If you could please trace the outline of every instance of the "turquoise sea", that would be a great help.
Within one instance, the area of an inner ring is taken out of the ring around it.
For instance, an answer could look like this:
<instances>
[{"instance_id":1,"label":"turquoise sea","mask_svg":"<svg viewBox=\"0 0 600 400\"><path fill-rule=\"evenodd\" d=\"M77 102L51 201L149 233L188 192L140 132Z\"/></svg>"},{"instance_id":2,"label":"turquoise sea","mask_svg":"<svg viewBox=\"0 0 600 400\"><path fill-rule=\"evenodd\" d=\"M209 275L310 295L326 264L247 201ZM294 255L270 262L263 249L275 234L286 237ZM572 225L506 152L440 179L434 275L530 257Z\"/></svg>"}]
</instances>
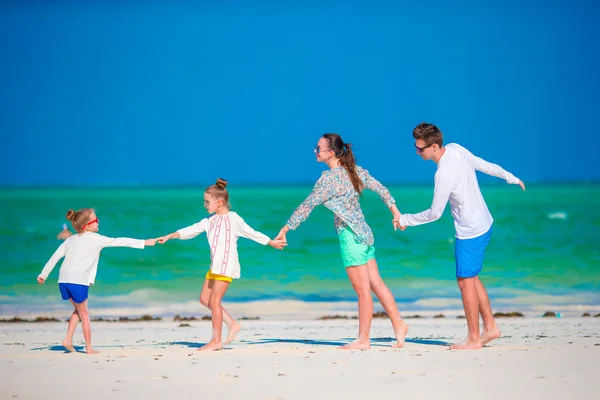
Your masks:
<instances>
[{"instance_id":1,"label":"turquoise sea","mask_svg":"<svg viewBox=\"0 0 600 400\"><path fill-rule=\"evenodd\" d=\"M573 316L600 312L600 184L531 185L524 193L518 187L501 183L481 187L495 221L494 231L481 277L490 294L494 311L518 310L534 315L550 310ZM69 208L94 207L100 220L100 234L150 239L194 223L208 215L202 205L203 188L188 188L0 189L0 317L65 314L70 310L60 298L57 286L58 264L43 287L36 283L36 277L60 243L56 238ZM341 263L332 213L320 205L298 229L288 234L289 246L282 252L242 238L239 243L242 277L232 284L225 298L226 304L259 305L247 312L258 315L269 306L269 314L284 318L294 310L324 304L323 314L337 310L355 311L355 296ZM182 314L201 315L209 313L196 302L209 264L209 253L205 235L187 241L174 241L146 249L112 248L103 250L95 286L91 288L90 307L97 316L138 315L149 313L159 316ZM390 212L374 193L364 192L361 203L367 220L375 234L376 257L383 277L397 299L401 312L410 314L461 313L460 295L454 277L454 231L449 208L438 222L401 231L393 231ZM231 205L253 228L273 237L311 190L311 186L267 187L237 187L230 185ZM431 185L389 186L401 212L419 212L429 207L433 190Z\"/></svg>"}]
</instances>

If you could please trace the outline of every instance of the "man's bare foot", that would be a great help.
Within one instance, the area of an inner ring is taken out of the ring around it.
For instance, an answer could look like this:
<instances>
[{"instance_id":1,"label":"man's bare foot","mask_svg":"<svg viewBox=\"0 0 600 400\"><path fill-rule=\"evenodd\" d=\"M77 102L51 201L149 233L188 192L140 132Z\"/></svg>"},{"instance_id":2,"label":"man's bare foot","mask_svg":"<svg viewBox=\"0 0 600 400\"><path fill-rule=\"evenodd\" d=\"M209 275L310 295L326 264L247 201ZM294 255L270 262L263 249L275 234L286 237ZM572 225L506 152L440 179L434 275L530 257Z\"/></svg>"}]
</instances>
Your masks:
<instances>
[{"instance_id":1,"label":"man's bare foot","mask_svg":"<svg viewBox=\"0 0 600 400\"><path fill-rule=\"evenodd\" d=\"M462 350L481 349L482 347L481 340L470 340L468 339L464 341L463 342L451 345L450 348L452 350Z\"/></svg>"},{"instance_id":2,"label":"man's bare foot","mask_svg":"<svg viewBox=\"0 0 600 400\"><path fill-rule=\"evenodd\" d=\"M339 349L346 350L366 350L370 349L370 343L368 342L362 342L356 341L340 347L339 348Z\"/></svg>"},{"instance_id":3,"label":"man's bare foot","mask_svg":"<svg viewBox=\"0 0 600 400\"><path fill-rule=\"evenodd\" d=\"M218 343L211 340L211 341L200 348L196 351L214 351L221 350L222 348L222 344L223 343L219 342Z\"/></svg>"},{"instance_id":4,"label":"man's bare foot","mask_svg":"<svg viewBox=\"0 0 600 400\"><path fill-rule=\"evenodd\" d=\"M86 348L86 353L89 355L95 354L99 354L99 351L95 350L91 348Z\"/></svg>"},{"instance_id":5,"label":"man's bare foot","mask_svg":"<svg viewBox=\"0 0 600 400\"><path fill-rule=\"evenodd\" d=\"M62 343L63 347L69 352L74 352L76 351L72 344L72 342L65 339Z\"/></svg>"},{"instance_id":6,"label":"man's bare foot","mask_svg":"<svg viewBox=\"0 0 600 400\"><path fill-rule=\"evenodd\" d=\"M397 343L391 346L393 348L402 348L404 345L405 339L409 328L408 324L404 323L403 323L402 327L399 331L395 332Z\"/></svg>"},{"instance_id":7,"label":"man's bare foot","mask_svg":"<svg viewBox=\"0 0 600 400\"><path fill-rule=\"evenodd\" d=\"M500 330L496 327L495 328L488 331L483 330L485 331L481 334L481 338L480 338L482 346L484 346L490 342L491 341L500 337L502 335L501 334Z\"/></svg>"},{"instance_id":8,"label":"man's bare foot","mask_svg":"<svg viewBox=\"0 0 600 400\"><path fill-rule=\"evenodd\" d=\"M224 344L228 344L235 340L235 338L236 334L240 331L241 327L241 326L238 322L234 322L232 326L228 328L228 334Z\"/></svg>"}]
</instances>

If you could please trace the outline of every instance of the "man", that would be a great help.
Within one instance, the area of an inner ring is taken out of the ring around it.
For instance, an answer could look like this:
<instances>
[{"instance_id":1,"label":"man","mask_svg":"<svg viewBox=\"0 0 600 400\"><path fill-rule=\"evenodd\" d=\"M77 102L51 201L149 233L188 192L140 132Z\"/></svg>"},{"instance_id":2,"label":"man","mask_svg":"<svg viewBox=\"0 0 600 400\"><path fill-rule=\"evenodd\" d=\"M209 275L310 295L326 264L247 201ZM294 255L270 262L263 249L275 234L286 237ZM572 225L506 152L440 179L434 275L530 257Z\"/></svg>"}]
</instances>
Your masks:
<instances>
[{"instance_id":1,"label":"man","mask_svg":"<svg viewBox=\"0 0 600 400\"><path fill-rule=\"evenodd\" d=\"M72 233L68 228L66 224L63 224L63 230L57 235L57 239L62 240L64 240L73 235L72 234Z\"/></svg>"},{"instance_id":2,"label":"man","mask_svg":"<svg viewBox=\"0 0 600 400\"><path fill-rule=\"evenodd\" d=\"M443 146L443 137L441 131L433 124L421 123L412 130L417 152L424 160L434 160L438 165L434 180L435 184L433 202L429 209L417 214L404 214L393 222L402 229L434 221L440 218L449 199L456 232L455 256L456 262L456 276L461 293L468 326L468 336L465 341L451 346L452 349L479 349L484 345L499 337L501 333L495 322L487 293L478 276L482 268L485 249L491 237L493 219L487 207L479 187L475 170L506 180L509 184L519 184L524 191L525 187L522 181L500 167L475 156L466 149L454 143ZM482 334L479 331L479 314L481 314L484 326Z\"/></svg>"}]
</instances>

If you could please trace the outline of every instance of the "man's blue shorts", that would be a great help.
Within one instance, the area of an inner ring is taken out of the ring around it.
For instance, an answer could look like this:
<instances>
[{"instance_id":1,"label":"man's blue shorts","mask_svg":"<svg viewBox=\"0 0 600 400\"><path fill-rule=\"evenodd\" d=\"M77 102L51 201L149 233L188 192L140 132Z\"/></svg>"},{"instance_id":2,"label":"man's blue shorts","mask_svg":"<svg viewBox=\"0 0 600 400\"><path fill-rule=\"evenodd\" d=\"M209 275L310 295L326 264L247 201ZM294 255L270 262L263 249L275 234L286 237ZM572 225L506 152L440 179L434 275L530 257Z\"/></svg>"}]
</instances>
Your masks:
<instances>
[{"instance_id":1,"label":"man's blue shorts","mask_svg":"<svg viewBox=\"0 0 600 400\"><path fill-rule=\"evenodd\" d=\"M59 283L59 289L63 300L67 300L72 299L77 304L83 303L88 298L89 286L79 284L67 283Z\"/></svg>"},{"instance_id":2,"label":"man's blue shorts","mask_svg":"<svg viewBox=\"0 0 600 400\"><path fill-rule=\"evenodd\" d=\"M482 235L471 239L456 239L455 246L456 276L458 278L471 278L476 276L482 271L485 250L491 237L492 231L491 226L488 231Z\"/></svg>"}]
</instances>

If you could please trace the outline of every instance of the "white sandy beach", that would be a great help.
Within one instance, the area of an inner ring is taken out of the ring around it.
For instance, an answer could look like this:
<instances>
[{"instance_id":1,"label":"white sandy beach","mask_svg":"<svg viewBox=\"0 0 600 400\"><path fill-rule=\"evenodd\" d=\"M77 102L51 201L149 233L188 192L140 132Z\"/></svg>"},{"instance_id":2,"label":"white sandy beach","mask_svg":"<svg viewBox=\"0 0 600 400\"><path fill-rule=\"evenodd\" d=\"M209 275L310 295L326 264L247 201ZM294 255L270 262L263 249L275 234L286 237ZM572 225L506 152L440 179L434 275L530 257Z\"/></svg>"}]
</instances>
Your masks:
<instances>
[{"instance_id":1,"label":"white sandy beach","mask_svg":"<svg viewBox=\"0 0 600 400\"><path fill-rule=\"evenodd\" d=\"M195 350L210 337L211 321L191 321L189 327L180 327L180 322L170 322L92 323L94 347L102 353L91 356L81 353L65 353L60 344L66 330L67 323L0 323L0 373L3 377L0 392L1 399L47 399L84 397L90 399L176 398L181 399L231 399L235 398L256 399L454 399L598 399L595 383L600 355L600 318L526 318L497 320L504 336L480 351L450 351L445 344L464 339L467 325L463 319L407 319L411 327L405 349L391 350L391 326L388 319L373 320L371 351L341 351L336 347L356 337L357 320L301 321L241 321L244 327L237 340L222 351L205 353ZM74 340L79 351L84 342L79 327Z\"/></svg>"}]
</instances>

